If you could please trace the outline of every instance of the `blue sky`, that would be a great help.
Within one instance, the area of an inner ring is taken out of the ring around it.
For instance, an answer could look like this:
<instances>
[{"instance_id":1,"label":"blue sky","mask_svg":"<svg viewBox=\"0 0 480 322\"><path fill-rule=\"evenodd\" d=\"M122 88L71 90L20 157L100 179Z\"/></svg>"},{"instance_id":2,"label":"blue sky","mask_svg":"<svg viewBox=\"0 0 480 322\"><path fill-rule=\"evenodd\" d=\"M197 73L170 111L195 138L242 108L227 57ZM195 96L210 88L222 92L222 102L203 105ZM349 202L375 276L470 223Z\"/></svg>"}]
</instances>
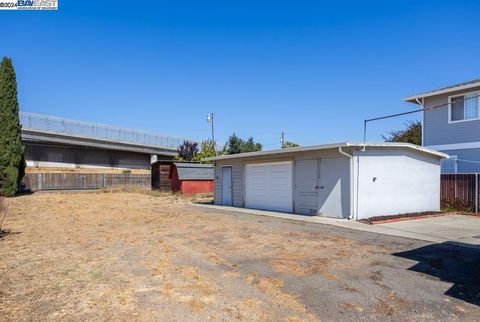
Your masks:
<instances>
[{"instance_id":1,"label":"blue sky","mask_svg":"<svg viewBox=\"0 0 480 322\"><path fill-rule=\"evenodd\" d=\"M236 1L59 1L59 12L32 12L0 11L1 40L0 55L12 57L17 73L21 110L203 139L210 137L210 129L204 118L207 113L214 112L218 142L223 142L233 132L243 137L252 136L268 149L279 147L280 132L284 130L287 139L306 145L349 140L361 141L363 119L413 109L414 105L403 103L401 99L408 95L479 77L480 27L480 1L474 1ZM369 129L369 141L377 141L384 132L400 127L415 116L375 123Z\"/></svg>"}]
</instances>

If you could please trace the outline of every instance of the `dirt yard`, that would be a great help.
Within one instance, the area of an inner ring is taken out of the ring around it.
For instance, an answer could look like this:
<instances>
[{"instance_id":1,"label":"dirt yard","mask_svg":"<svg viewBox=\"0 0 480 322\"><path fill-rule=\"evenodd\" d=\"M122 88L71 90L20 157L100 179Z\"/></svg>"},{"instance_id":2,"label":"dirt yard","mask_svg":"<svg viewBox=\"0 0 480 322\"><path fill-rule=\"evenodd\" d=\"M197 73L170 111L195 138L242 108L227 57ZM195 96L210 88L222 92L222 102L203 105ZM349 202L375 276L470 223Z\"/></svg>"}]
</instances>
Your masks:
<instances>
[{"instance_id":1,"label":"dirt yard","mask_svg":"<svg viewBox=\"0 0 480 322\"><path fill-rule=\"evenodd\" d=\"M189 321L222 320L266 321L397 320L476 320L480 315L478 285L479 251L445 245L431 245L423 242L320 225L228 212L202 209L191 205L189 200L171 195L99 192L95 193L40 193L11 199L10 212L3 227L8 232L0 237L0 321L52 320Z\"/></svg>"}]
</instances>

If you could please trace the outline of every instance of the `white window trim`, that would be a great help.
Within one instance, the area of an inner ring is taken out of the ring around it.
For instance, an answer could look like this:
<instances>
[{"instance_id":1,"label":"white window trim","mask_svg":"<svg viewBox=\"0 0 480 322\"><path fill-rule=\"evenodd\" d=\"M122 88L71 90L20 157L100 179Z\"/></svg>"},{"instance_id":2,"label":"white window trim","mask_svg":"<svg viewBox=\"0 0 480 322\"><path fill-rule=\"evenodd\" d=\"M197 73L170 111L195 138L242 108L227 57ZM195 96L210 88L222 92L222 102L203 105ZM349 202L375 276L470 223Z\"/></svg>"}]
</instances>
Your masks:
<instances>
[{"instance_id":1,"label":"white window trim","mask_svg":"<svg viewBox=\"0 0 480 322\"><path fill-rule=\"evenodd\" d=\"M480 95L480 91L475 91L471 92L467 92L465 93L448 96L448 123L450 124L466 122L472 121L476 121L480 120L480 107L478 106L477 105L477 109L479 109L478 114L479 116L475 118L471 118L467 119L459 120L452 121L451 117L452 113L451 114L452 102L452 98L463 96L471 94L476 95Z\"/></svg>"}]
</instances>

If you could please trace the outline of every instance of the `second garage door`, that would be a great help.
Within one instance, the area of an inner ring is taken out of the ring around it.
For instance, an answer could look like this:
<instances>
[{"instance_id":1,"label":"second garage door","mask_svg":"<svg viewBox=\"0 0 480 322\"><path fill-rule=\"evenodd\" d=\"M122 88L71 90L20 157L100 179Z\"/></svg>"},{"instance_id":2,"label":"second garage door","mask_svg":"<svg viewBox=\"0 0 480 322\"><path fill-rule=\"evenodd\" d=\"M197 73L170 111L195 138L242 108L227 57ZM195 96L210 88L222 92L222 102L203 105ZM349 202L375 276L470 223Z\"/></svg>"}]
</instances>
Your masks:
<instances>
[{"instance_id":1,"label":"second garage door","mask_svg":"<svg viewBox=\"0 0 480 322\"><path fill-rule=\"evenodd\" d=\"M272 163L263 163L246 165L246 190L245 207L250 208L288 212L293 212L292 187L292 162L276 162Z\"/></svg>"}]
</instances>

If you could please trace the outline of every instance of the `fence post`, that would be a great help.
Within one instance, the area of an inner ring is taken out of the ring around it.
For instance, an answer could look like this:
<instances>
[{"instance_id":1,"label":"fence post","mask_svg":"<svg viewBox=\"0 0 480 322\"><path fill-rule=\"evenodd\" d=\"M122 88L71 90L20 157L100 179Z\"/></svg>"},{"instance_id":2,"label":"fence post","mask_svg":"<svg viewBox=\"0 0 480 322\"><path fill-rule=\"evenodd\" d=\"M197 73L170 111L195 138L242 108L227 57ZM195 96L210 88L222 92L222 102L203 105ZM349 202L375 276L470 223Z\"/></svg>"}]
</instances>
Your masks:
<instances>
[{"instance_id":1,"label":"fence post","mask_svg":"<svg viewBox=\"0 0 480 322\"><path fill-rule=\"evenodd\" d=\"M478 213L478 173L475 173L475 212Z\"/></svg>"},{"instance_id":2,"label":"fence post","mask_svg":"<svg viewBox=\"0 0 480 322\"><path fill-rule=\"evenodd\" d=\"M39 173L38 176L38 190L42 190L43 188L43 174Z\"/></svg>"}]
</instances>

